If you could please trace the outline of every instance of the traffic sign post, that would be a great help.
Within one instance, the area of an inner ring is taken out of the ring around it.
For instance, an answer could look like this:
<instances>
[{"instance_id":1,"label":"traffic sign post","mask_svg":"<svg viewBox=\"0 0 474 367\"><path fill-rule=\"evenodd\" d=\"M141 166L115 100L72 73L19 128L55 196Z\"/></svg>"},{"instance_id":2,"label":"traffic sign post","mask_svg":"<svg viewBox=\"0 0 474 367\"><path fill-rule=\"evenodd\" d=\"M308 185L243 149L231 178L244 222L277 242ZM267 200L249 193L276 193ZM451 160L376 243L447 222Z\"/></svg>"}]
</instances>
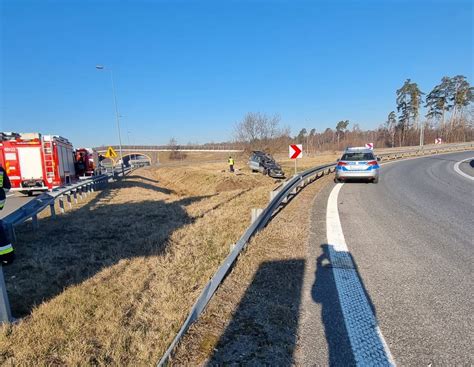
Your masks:
<instances>
[{"instance_id":1,"label":"traffic sign post","mask_svg":"<svg viewBox=\"0 0 474 367\"><path fill-rule=\"evenodd\" d=\"M289 158L294 160L295 162L295 176L297 173L297 159L298 159L302 158L303 154L303 148L302 144L291 144L293 145L289 145Z\"/></svg>"}]
</instances>

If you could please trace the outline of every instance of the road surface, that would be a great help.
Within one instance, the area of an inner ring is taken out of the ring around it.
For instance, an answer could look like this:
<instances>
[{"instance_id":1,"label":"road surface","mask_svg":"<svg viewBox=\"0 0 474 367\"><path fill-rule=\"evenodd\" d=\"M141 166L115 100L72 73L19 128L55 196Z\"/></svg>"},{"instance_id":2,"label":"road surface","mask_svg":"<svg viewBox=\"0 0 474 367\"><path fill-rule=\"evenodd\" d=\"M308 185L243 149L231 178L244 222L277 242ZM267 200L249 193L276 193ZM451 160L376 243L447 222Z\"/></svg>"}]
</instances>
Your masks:
<instances>
[{"instance_id":1,"label":"road surface","mask_svg":"<svg viewBox=\"0 0 474 367\"><path fill-rule=\"evenodd\" d=\"M365 315L359 320L351 313L354 306L373 316L380 330L379 341L374 343L374 352L386 352L386 365L392 357L397 365L472 365L474 361L473 351L474 299L473 265L474 261L474 181L455 173L454 164L473 155L473 151L413 159L385 164L382 168L380 184L353 183L332 185L315 202L309 255L311 266L306 284L307 292L299 335L300 341L295 361L302 365L353 365L362 352L354 349L354 340L364 343L368 337L363 327ZM344 241L352 258L352 265L338 265L331 256L331 242L338 241L331 232L336 228L330 215L331 192L341 190L333 196ZM344 282L354 282L354 273L361 287L364 300L351 296L344 300Z\"/></svg>"},{"instance_id":2,"label":"road surface","mask_svg":"<svg viewBox=\"0 0 474 367\"><path fill-rule=\"evenodd\" d=\"M28 197L28 196L18 193L14 193L11 192L7 193L7 198L6 203L3 210L1 211L0 212L0 219L4 218L6 216L34 198L35 196Z\"/></svg>"}]
</instances>

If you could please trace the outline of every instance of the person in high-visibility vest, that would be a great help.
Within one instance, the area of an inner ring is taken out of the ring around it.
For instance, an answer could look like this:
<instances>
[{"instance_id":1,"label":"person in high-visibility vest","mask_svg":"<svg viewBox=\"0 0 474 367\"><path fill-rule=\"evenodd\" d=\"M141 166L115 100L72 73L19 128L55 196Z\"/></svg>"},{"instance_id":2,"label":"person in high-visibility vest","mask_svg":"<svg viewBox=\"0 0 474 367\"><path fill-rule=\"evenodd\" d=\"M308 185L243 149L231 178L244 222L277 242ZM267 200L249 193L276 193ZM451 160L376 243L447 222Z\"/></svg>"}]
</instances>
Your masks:
<instances>
[{"instance_id":1,"label":"person in high-visibility vest","mask_svg":"<svg viewBox=\"0 0 474 367\"><path fill-rule=\"evenodd\" d=\"M3 266L12 262L14 258L14 250L13 246L8 239L3 226L3 222L4 221L0 220L0 262ZM7 174L0 164L0 210L2 210L5 204L6 198L6 194L11 188L11 184Z\"/></svg>"},{"instance_id":2,"label":"person in high-visibility vest","mask_svg":"<svg viewBox=\"0 0 474 367\"><path fill-rule=\"evenodd\" d=\"M233 158L230 155L228 160L229 168L230 172L234 172L234 166L235 162Z\"/></svg>"}]
</instances>

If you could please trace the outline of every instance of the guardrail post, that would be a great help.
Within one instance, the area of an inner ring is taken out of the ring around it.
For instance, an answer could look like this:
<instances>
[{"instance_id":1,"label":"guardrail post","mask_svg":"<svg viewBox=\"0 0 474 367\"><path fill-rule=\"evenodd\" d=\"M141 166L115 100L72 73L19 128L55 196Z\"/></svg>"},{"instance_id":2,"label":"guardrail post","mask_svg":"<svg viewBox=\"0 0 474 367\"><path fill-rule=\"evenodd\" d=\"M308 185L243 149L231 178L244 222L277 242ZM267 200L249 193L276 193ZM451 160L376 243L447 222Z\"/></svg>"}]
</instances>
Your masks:
<instances>
[{"instance_id":1,"label":"guardrail post","mask_svg":"<svg viewBox=\"0 0 474 367\"><path fill-rule=\"evenodd\" d=\"M39 228L39 226L38 219L36 214L35 213L32 217L32 226L34 230L35 228L35 230Z\"/></svg>"},{"instance_id":2,"label":"guardrail post","mask_svg":"<svg viewBox=\"0 0 474 367\"><path fill-rule=\"evenodd\" d=\"M54 201L50 204L49 205L50 207L51 217L54 218L56 217L55 208L55 206Z\"/></svg>"},{"instance_id":3,"label":"guardrail post","mask_svg":"<svg viewBox=\"0 0 474 367\"><path fill-rule=\"evenodd\" d=\"M77 196L77 189L74 189L73 191L73 195L75 203L76 204L78 203Z\"/></svg>"},{"instance_id":4,"label":"guardrail post","mask_svg":"<svg viewBox=\"0 0 474 367\"><path fill-rule=\"evenodd\" d=\"M60 195L58 199L61 213L64 213L65 211L64 206L64 202L63 195Z\"/></svg>"},{"instance_id":5,"label":"guardrail post","mask_svg":"<svg viewBox=\"0 0 474 367\"><path fill-rule=\"evenodd\" d=\"M251 223L254 223L257 219L259 215L263 212L263 209L259 208L252 208L251 211Z\"/></svg>"},{"instance_id":6,"label":"guardrail post","mask_svg":"<svg viewBox=\"0 0 474 367\"><path fill-rule=\"evenodd\" d=\"M4 226L5 231L6 230L7 236L10 241L10 242L15 243L16 241L16 235L14 227L12 223L5 224L7 223L3 222ZM5 227L6 225L6 228Z\"/></svg>"},{"instance_id":7,"label":"guardrail post","mask_svg":"<svg viewBox=\"0 0 474 367\"><path fill-rule=\"evenodd\" d=\"M71 196L70 193L67 193L66 196L69 208L72 208Z\"/></svg>"},{"instance_id":8,"label":"guardrail post","mask_svg":"<svg viewBox=\"0 0 474 367\"><path fill-rule=\"evenodd\" d=\"M6 289L6 285L4 280L3 269L1 264L0 266L0 323L8 323L12 321L12 319L9 301L8 296Z\"/></svg>"}]
</instances>

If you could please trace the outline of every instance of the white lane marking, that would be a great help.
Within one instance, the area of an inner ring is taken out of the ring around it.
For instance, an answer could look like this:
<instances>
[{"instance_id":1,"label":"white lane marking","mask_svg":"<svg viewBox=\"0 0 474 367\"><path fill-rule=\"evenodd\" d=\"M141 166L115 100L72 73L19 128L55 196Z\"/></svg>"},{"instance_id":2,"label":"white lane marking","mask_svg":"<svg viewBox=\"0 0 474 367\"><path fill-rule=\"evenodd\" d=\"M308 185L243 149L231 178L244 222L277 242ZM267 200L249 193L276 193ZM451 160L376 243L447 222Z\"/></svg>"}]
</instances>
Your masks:
<instances>
[{"instance_id":1,"label":"white lane marking","mask_svg":"<svg viewBox=\"0 0 474 367\"><path fill-rule=\"evenodd\" d=\"M337 203L340 190L344 184L336 184L331 193L328 200L326 220L327 240L330 260L346 328L355 360L358 366L395 366L395 361L382 334L371 308L364 289L347 246L340 221Z\"/></svg>"},{"instance_id":2,"label":"white lane marking","mask_svg":"<svg viewBox=\"0 0 474 367\"><path fill-rule=\"evenodd\" d=\"M337 200L339 192L343 185L338 183L331 192L328 200L326 221L327 225L327 238L328 244L332 245L336 251L343 251L347 252L349 251L343 234L338 211L337 204Z\"/></svg>"},{"instance_id":3,"label":"white lane marking","mask_svg":"<svg viewBox=\"0 0 474 367\"><path fill-rule=\"evenodd\" d=\"M12 194L7 194L6 197L10 197L14 196L13 192Z\"/></svg>"},{"instance_id":4,"label":"white lane marking","mask_svg":"<svg viewBox=\"0 0 474 367\"><path fill-rule=\"evenodd\" d=\"M474 157L471 157L458 162L454 165L454 168L455 172L462 176L463 176L471 180L474 180L474 177L469 175L465 173L459 168L460 164L466 161L473 160L474 158Z\"/></svg>"}]
</instances>

